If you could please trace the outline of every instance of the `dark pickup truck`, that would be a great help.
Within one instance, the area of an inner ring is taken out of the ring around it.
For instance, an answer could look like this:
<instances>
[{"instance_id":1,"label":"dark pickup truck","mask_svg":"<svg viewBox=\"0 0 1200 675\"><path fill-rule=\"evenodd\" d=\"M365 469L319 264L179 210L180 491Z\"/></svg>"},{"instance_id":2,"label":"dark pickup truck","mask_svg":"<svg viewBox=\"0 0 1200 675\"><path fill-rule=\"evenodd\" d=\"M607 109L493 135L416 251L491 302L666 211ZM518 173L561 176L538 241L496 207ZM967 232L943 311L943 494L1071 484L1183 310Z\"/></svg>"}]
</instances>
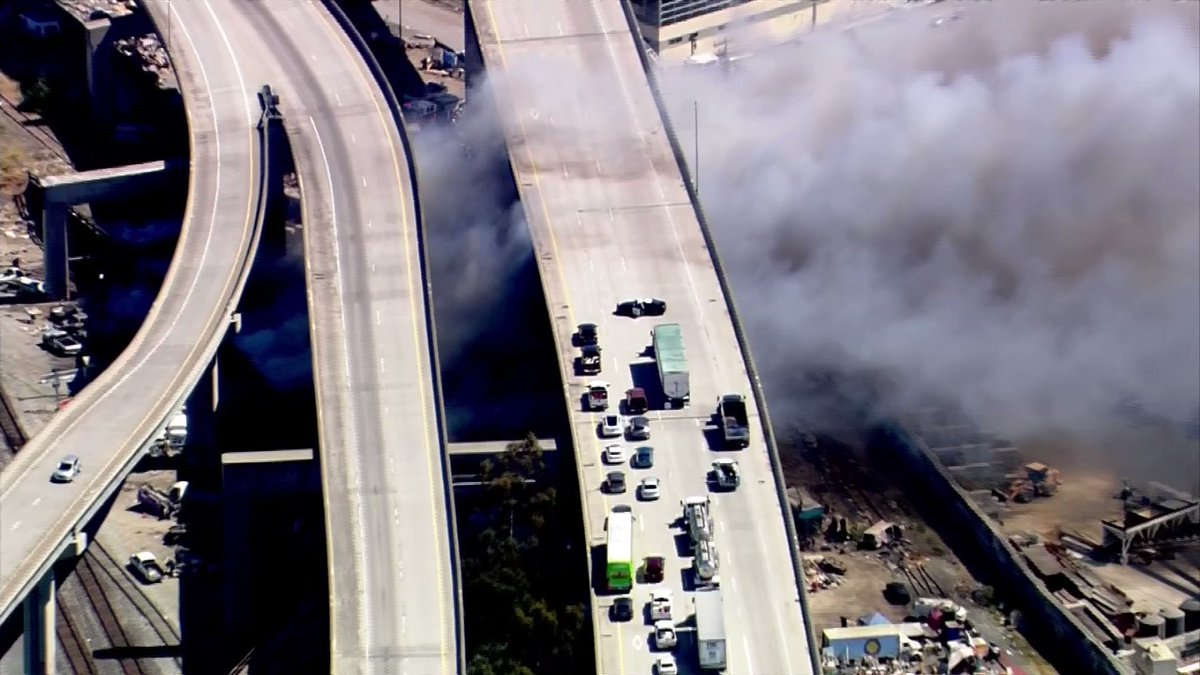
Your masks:
<instances>
[{"instance_id":1,"label":"dark pickup truck","mask_svg":"<svg viewBox=\"0 0 1200 675\"><path fill-rule=\"evenodd\" d=\"M744 397L739 394L725 394L718 402L718 414L725 444L729 447L745 448L749 445L750 433L746 403Z\"/></svg>"}]
</instances>

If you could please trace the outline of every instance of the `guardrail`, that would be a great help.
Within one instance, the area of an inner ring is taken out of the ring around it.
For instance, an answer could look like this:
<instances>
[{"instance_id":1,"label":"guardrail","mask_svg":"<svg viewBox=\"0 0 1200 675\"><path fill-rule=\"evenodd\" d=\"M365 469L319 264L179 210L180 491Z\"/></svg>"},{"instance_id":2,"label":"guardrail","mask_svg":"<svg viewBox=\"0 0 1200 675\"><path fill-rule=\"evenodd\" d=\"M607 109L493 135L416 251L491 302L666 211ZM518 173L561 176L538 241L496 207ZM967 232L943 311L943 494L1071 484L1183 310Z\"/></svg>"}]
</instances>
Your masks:
<instances>
[{"instance_id":1,"label":"guardrail","mask_svg":"<svg viewBox=\"0 0 1200 675\"><path fill-rule=\"evenodd\" d=\"M425 311L425 320L431 363L434 404L442 457L443 492L449 521L447 525L451 567L452 590L455 606L455 634L459 672L466 672L462 593L455 507L447 441L448 435L444 412L440 360L437 346L435 317L427 254L428 246L419 192L418 170L400 103L380 64L371 51L369 45L336 0L321 0L357 49L381 90L398 131L405 154L405 159L411 180L419 262Z\"/></svg>"},{"instance_id":2,"label":"guardrail","mask_svg":"<svg viewBox=\"0 0 1200 675\"><path fill-rule=\"evenodd\" d=\"M699 197L696 192L686 160L661 93L654 68L646 53L647 48L629 0L620 0L631 32L635 48L648 80L653 98L667 134L671 149L684 180L686 190L711 257L719 284L725 299L740 351L745 362L756 404L764 430L764 435L778 498L783 513L795 581L798 590L804 624L808 633L810 663L814 673L821 673L817 650L811 647L814 636L798 539L794 520L788 500L777 444L757 369L753 361L748 341L744 333L731 289Z\"/></svg>"}]
</instances>

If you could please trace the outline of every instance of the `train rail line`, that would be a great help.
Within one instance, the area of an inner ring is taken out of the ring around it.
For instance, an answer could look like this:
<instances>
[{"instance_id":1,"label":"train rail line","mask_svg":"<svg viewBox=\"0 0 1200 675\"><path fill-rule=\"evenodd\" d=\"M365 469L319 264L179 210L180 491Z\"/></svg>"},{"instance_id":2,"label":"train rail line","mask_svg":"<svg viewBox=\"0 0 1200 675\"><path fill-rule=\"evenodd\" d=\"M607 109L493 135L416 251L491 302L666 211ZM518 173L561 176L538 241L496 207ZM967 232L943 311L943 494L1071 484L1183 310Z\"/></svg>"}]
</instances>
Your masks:
<instances>
[{"instance_id":1,"label":"train rail line","mask_svg":"<svg viewBox=\"0 0 1200 675\"><path fill-rule=\"evenodd\" d=\"M89 642L82 612L89 612L97 621L103 636L92 636L95 642L107 642L107 646L114 651L114 658L125 675L155 675L160 671L146 662L149 657L125 656L116 655L123 649L151 646L178 647L180 639L179 633L124 572L119 562L98 542L93 542L87 552L75 567L75 574L81 586L86 606L75 608L61 607L60 619L56 628L62 651L72 671L78 674L98 673L93 647ZM129 629L129 621L122 623L115 603L123 600L132 605L156 636L157 645L137 644ZM179 667L183 663L178 655L172 658Z\"/></svg>"},{"instance_id":2,"label":"train rail line","mask_svg":"<svg viewBox=\"0 0 1200 675\"><path fill-rule=\"evenodd\" d=\"M27 440L17 420L15 407L7 393L0 387L0 432L11 451L16 454Z\"/></svg>"},{"instance_id":3,"label":"train rail line","mask_svg":"<svg viewBox=\"0 0 1200 675\"><path fill-rule=\"evenodd\" d=\"M57 138L41 126L45 122L44 118L21 111L18 106L20 102L0 91L0 111L28 133L37 142L57 158L72 166L73 164L62 148Z\"/></svg>"}]
</instances>

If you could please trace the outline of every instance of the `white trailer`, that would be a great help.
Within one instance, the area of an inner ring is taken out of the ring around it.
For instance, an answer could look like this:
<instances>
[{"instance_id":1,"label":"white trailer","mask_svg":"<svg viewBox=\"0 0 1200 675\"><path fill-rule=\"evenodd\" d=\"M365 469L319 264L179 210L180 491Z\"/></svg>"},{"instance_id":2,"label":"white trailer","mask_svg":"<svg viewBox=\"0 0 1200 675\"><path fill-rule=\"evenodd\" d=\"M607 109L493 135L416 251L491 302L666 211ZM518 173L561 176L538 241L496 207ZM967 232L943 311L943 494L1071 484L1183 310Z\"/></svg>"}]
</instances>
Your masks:
<instances>
[{"instance_id":1,"label":"white trailer","mask_svg":"<svg viewBox=\"0 0 1200 675\"><path fill-rule=\"evenodd\" d=\"M701 670L722 670L727 667L726 648L726 635L724 621L722 596L720 589L708 589L695 592L695 615L699 662Z\"/></svg>"}]
</instances>

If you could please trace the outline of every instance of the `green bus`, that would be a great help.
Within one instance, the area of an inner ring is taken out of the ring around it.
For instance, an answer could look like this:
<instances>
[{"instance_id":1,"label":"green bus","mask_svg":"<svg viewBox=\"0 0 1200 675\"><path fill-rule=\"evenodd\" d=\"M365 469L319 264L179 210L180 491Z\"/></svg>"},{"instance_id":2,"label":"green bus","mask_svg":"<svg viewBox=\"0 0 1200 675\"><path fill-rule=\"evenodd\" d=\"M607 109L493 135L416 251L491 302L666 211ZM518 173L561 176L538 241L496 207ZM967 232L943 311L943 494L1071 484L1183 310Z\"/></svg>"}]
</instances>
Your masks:
<instances>
[{"instance_id":1,"label":"green bus","mask_svg":"<svg viewBox=\"0 0 1200 675\"><path fill-rule=\"evenodd\" d=\"M630 591L633 584L632 529L632 507L622 505L614 507L608 519L607 532L607 563L606 568L607 584L610 591Z\"/></svg>"}]
</instances>

